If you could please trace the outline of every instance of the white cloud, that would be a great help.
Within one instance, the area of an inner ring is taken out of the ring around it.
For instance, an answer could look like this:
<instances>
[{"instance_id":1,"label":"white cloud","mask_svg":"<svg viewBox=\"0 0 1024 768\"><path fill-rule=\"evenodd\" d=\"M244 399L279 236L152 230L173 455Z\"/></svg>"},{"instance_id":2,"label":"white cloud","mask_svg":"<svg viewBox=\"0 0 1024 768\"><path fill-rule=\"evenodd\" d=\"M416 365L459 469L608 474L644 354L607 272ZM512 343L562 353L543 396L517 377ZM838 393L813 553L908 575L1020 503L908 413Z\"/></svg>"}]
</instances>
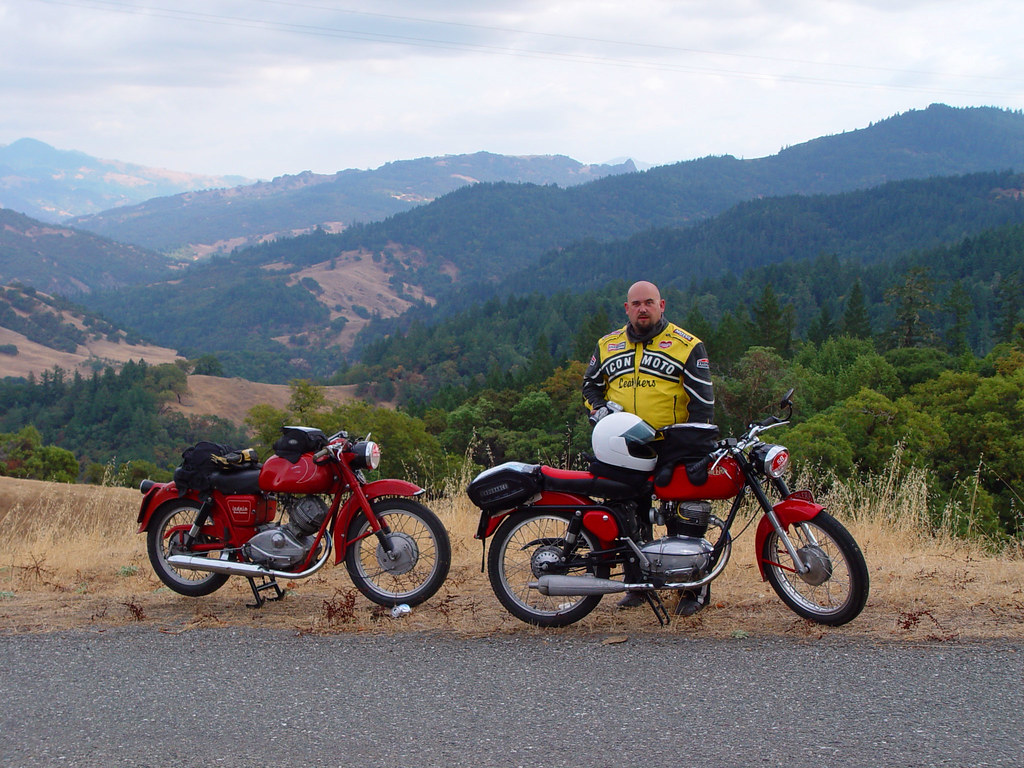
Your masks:
<instances>
[{"instance_id":1,"label":"white cloud","mask_svg":"<svg viewBox=\"0 0 1024 768\"><path fill-rule=\"evenodd\" d=\"M26 136L90 154L189 171L266 177L305 170L328 172L412 157L483 150L513 154L563 153L589 163L625 156L661 164L714 153L757 157L820 135L858 128L900 111L936 103L1024 107L1024 70L1017 40L1024 7L1009 0L815 0L682 0L480 2L352 0L340 8L328 0L36 0L0 0L0 100L0 144Z\"/></svg>"}]
</instances>

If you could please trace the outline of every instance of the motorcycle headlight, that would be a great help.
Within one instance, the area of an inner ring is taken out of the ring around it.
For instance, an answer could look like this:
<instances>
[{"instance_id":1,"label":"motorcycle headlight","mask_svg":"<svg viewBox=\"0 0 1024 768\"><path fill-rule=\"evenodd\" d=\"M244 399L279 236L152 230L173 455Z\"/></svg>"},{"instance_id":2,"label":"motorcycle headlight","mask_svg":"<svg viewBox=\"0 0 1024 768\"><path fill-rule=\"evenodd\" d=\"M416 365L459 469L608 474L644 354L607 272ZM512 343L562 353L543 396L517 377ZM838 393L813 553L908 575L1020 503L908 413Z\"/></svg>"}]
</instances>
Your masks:
<instances>
[{"instance_id":1,"label":"motorcycle headlight","mask_svg":"<svg viewBox=\"0 0 1024 768\"><path fill-rule=\"evenodd\" d=\"M370 441L361 441L352 445L350 450L354 455L351 463L352 469L361 469L374 470L380 465L380 449L377 443Z\"/></svg>"},{"instance_id":2,"label":"motorcycle headlight","mask_svg":"<svg viewBox=\"0 0 1024 768\"><path fill-rule=\"evenodd\" d=\"M789 462L789 452L784 446L776 445L762 445L756 449L754 457L757 464L765 475L774 478L780 478L785 471Z\"/></svg>"}]
</instances>

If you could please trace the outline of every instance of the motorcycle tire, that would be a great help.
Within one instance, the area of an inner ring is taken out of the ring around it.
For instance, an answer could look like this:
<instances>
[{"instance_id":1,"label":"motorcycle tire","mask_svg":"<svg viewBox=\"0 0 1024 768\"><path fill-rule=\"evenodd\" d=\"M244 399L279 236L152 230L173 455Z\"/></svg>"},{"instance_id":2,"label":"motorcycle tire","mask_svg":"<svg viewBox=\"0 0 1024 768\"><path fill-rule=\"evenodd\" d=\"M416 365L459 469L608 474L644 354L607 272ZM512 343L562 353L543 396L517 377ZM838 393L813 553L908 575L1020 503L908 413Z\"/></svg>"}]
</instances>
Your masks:
<instances>
[{"instance_id":1,"label":"motorcycle tire","mask_svg":"<svg viewBox=\"0 0 1024 768\"><path fill-rule=\"evenodd\" d=\"M564 627L578 621L595 610L603 595L573 596L547 596L528 585L542 575L589 575L607 579L609 569L595 566L563 567L558 565L570 517L568 513L533 508L521 510L508 516L498 528L492 539L487 560L488 575L493 591L503 606L515 617L526 623L541 627ZM581 529L574 554L583 555L598 548L588 531ZM538 568L543 563L545 570Z\"/></svg>"},{"instance_id":2,"label":"motorcycle tire","mask_svg":"<svg viewBox=\"0 0 1024 768\"><path fill-rule=\"evenodd\" d=\"M415 606L432 597L441 587L448 575L451 559L451 547L448 534L443 524L432 511L420 503L404 498L375 499L371 504L374 514L387 525L395 557L389 559L376 535L366 535L370 524L362 512L356 515L349 525L345 558L347 570L356 588L372 602L386 606L406 605Z\"/></svg>"},{"instance_id":3,"label":"motorcycle tire","mask_svg":"<svg viewBox=\"0 0 1024 768\"><path fill-rule=\"evenodd\" d=\"M866 603L869 592L869 575L864 557L857 543L843 525L826 512L821 512L806 523L790 526L788 534L798 552L812 567L808 574L799 574L778 535L773 531L766 537L761 555L767 579L775 591L791 610L806 619L825 625L837 626L847 623L859 615Z\"/></svg>"},{"instance_id":4,"label":"motorcycle tire","mask_svg":"<svg viewBox=\"0 0 1024 768\"><path fill-rule=\"evenodd\" d=\"M161 581L172 590L185 596L198 597L211 594L225 584L229 577L225 574L176 568L168 564L167 557L173 554L191 554L210 557L218 556L218 552L191 553L180 543L183 536L189 530L196 519L200 504L190 499L178 499L164 503L154 513L147 528L147 550L153 570Z\"/></svg>"}]
</instances>

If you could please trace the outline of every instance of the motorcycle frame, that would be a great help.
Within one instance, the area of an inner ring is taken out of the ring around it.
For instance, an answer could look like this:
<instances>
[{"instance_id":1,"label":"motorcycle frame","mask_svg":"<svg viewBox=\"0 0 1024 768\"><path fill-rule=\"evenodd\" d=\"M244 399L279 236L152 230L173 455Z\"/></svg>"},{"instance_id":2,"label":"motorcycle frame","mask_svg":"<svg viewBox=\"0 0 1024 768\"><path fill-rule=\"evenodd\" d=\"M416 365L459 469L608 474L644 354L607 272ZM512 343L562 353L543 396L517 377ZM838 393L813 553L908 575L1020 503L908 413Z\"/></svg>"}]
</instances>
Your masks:
<instances>
[{"instance_id":1,"label":"motorcycle frame","mask_svg":"<svg viewBox=\"0 0 1024 768\"><path fill-rule=\"evenodd\" d=\"M390 531L385 523L373 513L371 502L380 497L415 497L424 494L426 490L406 480L382 479L365 483L359 474L341 458L334 463L339 474L331 491L332 502L316 535L315 542L304 560L292 569L297 572L306 571L314 561L322 541L329 530L328 543L333 542L335 550L335 563L340 565L350 545L372 534L377 536L385 551L391 551L392 545L388 537ZM155 483L147 490L139 512L137 533L146 532L154 511L165 503L182 497L198 501L201 505L190 531L193 537L204 531L217 541L213 544L201 546L195 551L225 549L237 550L252 537L255 527L235 524L227 510L225 494L215 489L208 491L187 490L184 494L180 493L174 482ZM369 531L351 541L347 539L347 531L352 520L362 510L369 524ZM275 493L261 491L260 495L266 500L276 497Z\"/></svg>"}]
</instances>

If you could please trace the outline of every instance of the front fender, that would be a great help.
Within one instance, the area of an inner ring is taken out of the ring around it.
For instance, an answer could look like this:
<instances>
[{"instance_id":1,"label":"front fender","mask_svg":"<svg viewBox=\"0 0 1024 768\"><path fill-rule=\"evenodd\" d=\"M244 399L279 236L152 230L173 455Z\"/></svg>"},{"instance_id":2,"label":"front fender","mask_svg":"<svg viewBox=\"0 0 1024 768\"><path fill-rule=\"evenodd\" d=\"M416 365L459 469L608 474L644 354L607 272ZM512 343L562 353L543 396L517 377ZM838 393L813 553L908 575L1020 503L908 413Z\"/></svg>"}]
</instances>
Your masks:
<instances>
[{"instance_id":1,"label":"front fender","mask_svg":"<svg viewBox=\"0 0 1024 768\"><path fill-rule=\"evenodd\" d=\"M363 493L368 499L372 499L383 496L399 496L414 497L424 494L426 490L408 481L394 479L382 479L367 483L361 487Z\"/></svg>"},{"instance_id":2,"label":"front fender","mask_svg":"<svg viewBox=\"0 0 1024 768\"><path fill-rule=\"evenodd\" d=\"M139 526L136 533L142 533L146 531L153 512L165 502L178 498L179 494L178 488L174 482L166 483L152 483L144 493L144 496L137 519ZM151 481L145 481L145 485Z\"/></svg>"},{"instance_id":3,"label":"front fender","mask_svg":"<svg viewBox=\"0 0 1024 768\"><path fill-rule=\"evenodd\" d=\"M791 496L773 505L773 510L783 527L788 530L790 525L810 520L823 510L823 506L808 500ZM760 521L755 536L755 555L762 580L766 579L764 563L762 556L765 541L774 528L768 517L764 516Z\"/></svg>"}]
</instances>

